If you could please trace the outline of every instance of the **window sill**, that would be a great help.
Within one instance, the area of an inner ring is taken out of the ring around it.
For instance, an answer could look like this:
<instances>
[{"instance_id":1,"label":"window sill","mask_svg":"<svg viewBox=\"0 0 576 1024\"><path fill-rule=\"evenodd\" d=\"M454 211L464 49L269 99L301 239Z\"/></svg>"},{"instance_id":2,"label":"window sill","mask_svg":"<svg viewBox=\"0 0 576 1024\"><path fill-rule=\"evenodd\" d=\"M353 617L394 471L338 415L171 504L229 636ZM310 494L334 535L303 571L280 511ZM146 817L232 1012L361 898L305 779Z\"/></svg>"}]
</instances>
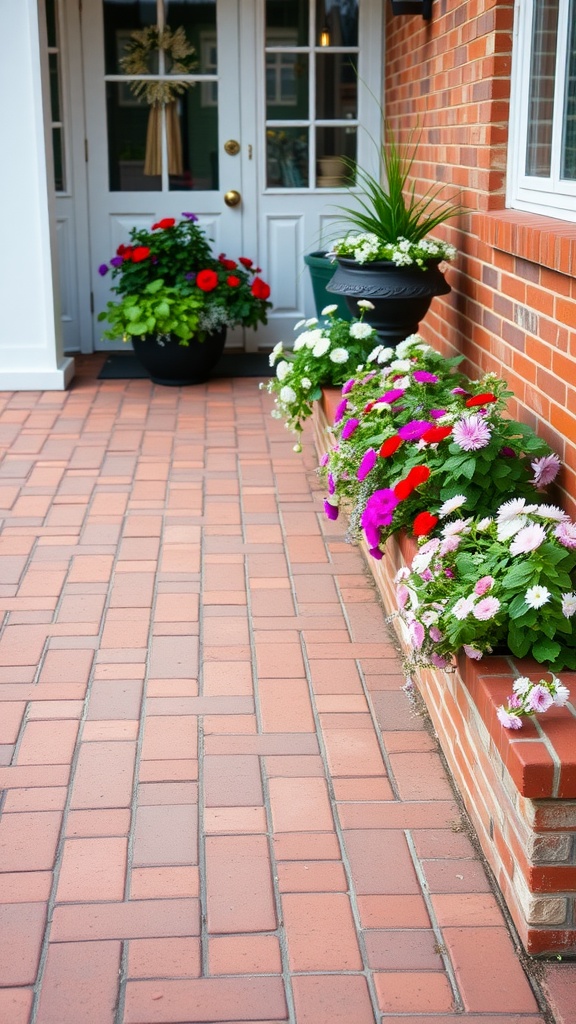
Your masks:
<instances>
[{"instance_id":1,"label":"window sill","mask_svg":"<svg viewBox=\"0 0 576 1024\"><path fill-rule=\"evenodd\" d=\"M569 276L576 276L576 224L536 214L507 209L506 210L475 214L472 228L481 240L497 249Z\"/></svg>"}]
</instances>

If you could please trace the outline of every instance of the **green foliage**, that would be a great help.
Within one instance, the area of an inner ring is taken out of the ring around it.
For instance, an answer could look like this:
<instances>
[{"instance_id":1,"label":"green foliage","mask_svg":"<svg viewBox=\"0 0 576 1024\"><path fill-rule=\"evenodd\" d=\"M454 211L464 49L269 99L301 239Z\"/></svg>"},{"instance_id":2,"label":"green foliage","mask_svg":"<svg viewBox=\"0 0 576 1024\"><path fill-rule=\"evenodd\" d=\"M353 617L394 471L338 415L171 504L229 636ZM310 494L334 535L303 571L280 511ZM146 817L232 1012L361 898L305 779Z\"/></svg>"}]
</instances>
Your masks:
<instances>
[{"instance_id":1,"label":"green foliage","mask_svg":"<svg viewBox=\"0 0 576 1024\"><path fill-rule=\"evenodd\" d=\"M161 279L148 283L139 295L126 294L119 302L109 302L106 311L101 312L98 317L99 321L106 320L112 325L102 335L111 340L120 337L126 341L132 337L150 334L159 335L176 335L180 344L189 345L189 339L199 331L200 311L202 307L201 297L186 293L175 287L166 286Z\"/></svg>"}]
</instances>

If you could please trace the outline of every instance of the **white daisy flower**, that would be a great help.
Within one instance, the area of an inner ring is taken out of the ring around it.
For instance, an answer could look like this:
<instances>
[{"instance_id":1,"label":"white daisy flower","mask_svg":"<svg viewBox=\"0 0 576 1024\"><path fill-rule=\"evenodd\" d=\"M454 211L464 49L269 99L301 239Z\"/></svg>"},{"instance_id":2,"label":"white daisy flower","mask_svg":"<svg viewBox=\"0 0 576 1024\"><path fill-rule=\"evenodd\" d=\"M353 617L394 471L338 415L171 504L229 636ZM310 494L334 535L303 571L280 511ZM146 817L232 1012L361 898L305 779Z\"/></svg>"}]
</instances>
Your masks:
<instances>
[{"instance_id":1,"label":"white daisy flower","mask_svg":"<svg viewBox=\"0 0 576 1024\"><path fill-rule=\"evenodd\" d=\"M305 326L308 327L312 327L318 324L318 318L314 317L310 318L305 321Z\"/></svg>"},{"instance_id":2,"label":"white daisy flower","mask_svg":"<svg viewBox=\"0 0 576 1024\"><path fill-rule=\"evenodd\" d=\"M442 536L446 538L463 534L467 534L471 531L469 525L470 520L459 519L453 522L447 523L442 530Z\"/></svg>"},{"instance_id":3,"label":"white daisy flower","mask_svg":"<svg viewBox=\"0 0 576 1024\"><path fill-rule=\"evenodd\" d=\"M306 335L306 348L313 349L320 339L324 338L324 333L322 329L318 328L313 330L309 330Z\"/></svg>"},{"instance_id":4,"label":"white daisy flower","mask_svg":"<svg viewBox=\"0 0 576 1024\"><path fill-rule=\"evenodd\" d=\"M525 695L532 688L532 683L528 677L518 677L514 682L512 688L514 693L515 693L519 696Z\"/></svg>"},{"instance_id":5,"label":"white daisy flower","mask_svg":"<svg viewBox=\"0 0 576 1024\"><path fill-rule=\"evenodd\" d=\"M569 521L569 515L563 510L557 506L546 504L542 504L537 507L535 514L541 517L552 521L561 522L565 522Z\"/></svg>"},{"instance_id":6,"label":"white daisy flower","mask_svg":"<svg viewBox=\"0 0 576 1024\"><path fill-rule=\"evenodd\" d=\"M516 519L514 519L502 523L497 526L497 539L502 542L510 539L518 533L521 529L525 527L528 521L525 516L520 516Z\"/></svg>"},{"instance_id":7,"label":"white daisy flower","mask_svg":"<svg viewBox=\"0 0 576 1024\"><path fill-rule=\"evenodd\" d=\"M298 351L307 345L309 332L302 332L296 339L293 347L293 351Z\"/></svg>"},{"instance_id":8,"label":"white daisy flower","mask_svg":"<svg viewBox=\"0 0 576 1024\"><path fill-rule=\"evenodd\" d=\"M459 494L445 501L440 508L438 512L439 517L442 519L456 510L466 503L467 496Z\"/></svg>"},{"instance_id":9,"label":"white daisy flower","mask_svg":"<svg viewBox=\"0 0 576 1024\"><path fill-rule=\"evenodd\" d=\"M567 618L571 618L576 612L576 593L566 593L562 595L562 613Z\"/></svg>"},{"instance_id":10,"label":"white daisy flower","mask_svg":"<svg viewBox=\"0 0 576 1024\"><path fill-rule=\"evenodd\" d=\"M394 349L389 347L387 348L383 348L380 353L377 360L379 364L387 363L393 358L394 354Z\"/></svg>"},{"instance_id":11,"label":"white daisy flower","mask_svg":"<svg viewBox=\"0 0 576 1024\"><path fill-rule=\"evenodd\" d=\"M383 345L378 345L370 353L367 358L367 362L370 363L376 360L382 351L383 349Z\"/></svg>"},{"instance_id":12,"label":"white daisy flower","mask_svg":"<svg viewBox=\"0 0 576 1024\"><path fill-rule=\"evenodd\" d=\"M485 517L480 520L477 524L476 528L478 532L484 532L491 525L493 521L493 517Z\"/></svg>"},{"instance_id":13,"label":"white daisy flower","mask_svg":"<svg viewBox=\"0 0 576 1024\"><path fill-rule=\"evenodd\" d=\"M330 339L322 337L317 341L312 350L312 355L317 358L319 358L326 354L330 347Z\"/></svg>"},{"instance_id":14,"label":"white daisy flower","mask_svg":"<svg viewBox=\"0 0 576 1024\"><path fill-rule=\"evenodd\" d=\"M368 337L373 333L373 329L369 324L362 322L356 322L351 324L350 329L350 335L355 339L362 340Z\"/></svg>"},{"instance_id":15,"label":"white daisy flower","mask_svg":"<svg viewBox=\"0 0 576 1024\"><path fill-rule=\"evenodd\" d=\"M330 352L330 356L329 357L331 361L337 364L341 364L346 362L349 358L349 354L347 350L343 348L336 348Z\"/></svg>"},{"instance_id":16,"label":"white daisy flower","mask_svg":"<svg viewBox=\"0 0 576 1024\"><path fill-rule=\"evenodd\" d=\"M412 369L412 362L408 359L395 359L390 365L390 369L400 372L406 372Z\"/></svg>"},{"instance_id":17,"label":"white daisy flower","mask_svg":"<svg viewBox=\"0 0 576 1024\"><path fill-rule=\"evenodd\" d=\"M294 331L300 330L305 324L306 322L303 318L296 323L294 327Z\"/></svg>"},{"instance_id":18,"label":"white daisy flower","mask_svg":"<svg viewBox=\"0 0 576 1024\"><path fill-rule=\"evenodd\" d=\"M374 310L375 308L374 304L368 300L364 299L358 301L357 304L360 309L369 310Z\"/></svg>"},{"instance_id":19,"label":"white daisy flower","mask_svg":"<svg viewBox=\"0 0 576 1024\"><path fill-rule=\"evenodd\" d=\"M331 304L324 307L321 312L321 316L328 316L336 312L338 308L338 304Z\"/></svg>"},{"instance_id":20,"label":"white daisy flower","mask_svg":"<svg viewBox=\"0 0 576 1024\"><path fill-rule=\"evenodd\" d=\"M537 609L541 607L549 601L551 596L550 592L546 587L535 585L527 590L524 599L529 608Z\"/></svg>"},{"instance_id":21,"label":"white daisy flower","mask_svg":"<svg viewBox=\"0 0 576 1024\"><path fill-rule=\"evenodd\" d=\"M290 404L296 400L296 393L293 388L286 384L281 390L279 396L281 402L286 404Z\"/></svg>"},{"instance_id":22,"label":"white daisy flower","mask_svg":"<svg viewBox=\"0 0 576 1024\"><path fill-rule=\"evenodd\" d=\"M287 375L289 375L292 371L291 364L284 360L279 362L276 369L276 375L279 381L283 381Z\"/></svg>"},{"instance_id":23,"label":"white daisy flower","mask_svg":"<svg viewBox=\"0 0 576 1024\"><path fill-rule=\"evenodd\" d=\"M496 518L497 523L503 523L510 522L518 516L537 511L537 504L527 505L525 498L513 498L501 505L498 510Z\"/></svg>"},{"instance_id":24,"label":"white daisy flower","mask_svg":"<svg viewBox=\"0 0 576 1024\"><path fill-rule=\"evenodd\" d=\"M474 607L474 596L467 596L469 597L459 599L452 608L451 614L459 620L461 621L467 617L472 611Z\"/></svg>"}]
</instances>

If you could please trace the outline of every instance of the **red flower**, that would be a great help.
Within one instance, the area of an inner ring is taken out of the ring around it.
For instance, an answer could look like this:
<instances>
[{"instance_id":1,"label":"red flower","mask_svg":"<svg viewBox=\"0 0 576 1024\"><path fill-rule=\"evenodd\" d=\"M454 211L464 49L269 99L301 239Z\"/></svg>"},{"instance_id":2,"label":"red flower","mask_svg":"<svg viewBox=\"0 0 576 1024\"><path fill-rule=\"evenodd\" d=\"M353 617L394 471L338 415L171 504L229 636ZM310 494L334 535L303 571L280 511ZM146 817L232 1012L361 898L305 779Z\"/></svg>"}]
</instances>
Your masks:
<instances>
[{"instance_id":1,"label":"red flower","mask_svg":"<svg viewBox=\"0 0 576 1024\"><path fill-rule=\"evenodd\" d=\"M218 275L214 270L206 269L201 271L197 274L196 281L197 286L204 292L209 292L218 286Z\"/></svg>"},{"instance_id":2,"label":"red flower","mask_svg":"<svg viewBox=\"0 0 576 1024\"><path fill-rule=\"evenodd\" d=\"M150 253L150 249L145 246L139 246L134 248L131 254L132 261L136 263L141 262L149 257Z\"/></svg>"},{"instance_id":3,"label":"red flower","mask_svg":"<svg viewBox=\"0 0 576 1024\"><path fill-rule=\"evenodd\" d=\"M229 275L226 280L227 280L227 284L231 287L238 287L241 283L240 279L234 275Z\"/></svg>"},{"instance_id":4,"label":"red flower","mask_svg":"<svg viewBox=\"0 0 576 1024\"><path fill-rule=\"evenodd\" d=\"M123 251L121 254L123 261L128 261L132 259L132 255L134 250L132 246L122 246Z\"/></svg>"},{"instance_id":5,"label":"red flower","mask_svg":"<svg viewBox=\"0 0 576 1024\"><path fill-rule=\"evenodd\" d=\"M415 485L411 482L409 478L407 478L400 481L394 488L394 493L400 502L401 501L409 497L413 490Z\"/></svg>"},{"instance_id":6,"label":"red flower","mask_svg":"<svg viewBox=\"0 0 576 1024\"><path fill-rule=\"evenodd\" d=\"M466 400L465 405L468 408L479 406L483 406L497 401L497 397L492 393L482 393Z\"/></svg>"},{"instance_id":7,"label":"red flower","mask_svg":"<svg viewBox=\"0 0 576 1024\"><path fill-rule=\"evenodd\" d=\"M226 270L235 270L238 264L234 261L221 256L219 259L219 261Z\"/></svg>"},{"instance_id":8,"label":"red flower","mask_svg":"<svg viewBox=\"0 0 576 1024\"><path fill-rule=\"evenodd\" d=\"M402 439L398 435L394 435L383 442L379 452L380 457L385 458L394 454L403 443Z\"/></svg>"},{"instance_id":9,"label":"red flower","mask_svg":"<svg viewBox=\"0 0 576 1024\"><path fill-rule=\"evenodd\" d=\"M172 227L175 223L175 218L165 218L152 225L152 230L161 229L167 229Z\"/></svg>"},{"instance_id":10,"label":"red flower","mask_svg":"<svg viewBox=\"0 0 576 1024\"><path fill-rule=\"evenodd\" d=\"M452 432L452 427L432 427L423 434L421 439L428 443L437 443L449 436Z\"/></svg>"},{"instance_id":11,"label":"red flower","mask_svg":"<svg viewBox=\"0 0 576 1024\"><path fill-rule=\"evenodd\" d=\"M239 257L239 261L246 269L250 269L253 265L253 261L251 259L243 257Z\"/></svg>"},{"instance_id":12,"label":"red flower","mask_svg":"<svg viewBox=\"0 0 576 1024\"><path fill-rule=\"evenodd\" d=\"M251 292L255 299L267 300L271 291L270 286L259 277L255 277L251 286Z\"/></svg>"},{"instance_id":13,"label":"red flower","mask_svg":"<svg viewBox=\"0 0 576 1024\"><path fill-rule=\"evenodd\" d=\"M415 519L413 525L413 534L416 536L424 536L431 532L438 522L438 517L429 513L427 510L418 514Z\"/></svg>"},{"instance_id":14,"label":"red flower","mask_svg":"<svg viewBox=\"0 0 576 1024\"><path fill-rule=\"evenodd\" d=\"M120 244L116 251L116 255L120 256L124 256L128 248L128 247L123 244Z\"/></svg>"},{"instance_id":15,"label":"red flower","mask_svg":"<svg viewBox=\"0 0 576 1024\"><path fill-rule=\"evenodd\" d=\"M375 401L369 401L365 406L363 411L366 415L367 414L371 411L375 404L376 404Z\"/></svg>"},{"instance_id":16,"label":"red flower","mask_svg":"<svg viewBox=\"0 0 576 1024\"><path fill-rule=\"evenodd\" d=\"M420 465L412 468L408 475L408 479L412 484L413 487L417 487L428 480L430 476L430 469L426 466Z\"/></svg>"}]
</instances>

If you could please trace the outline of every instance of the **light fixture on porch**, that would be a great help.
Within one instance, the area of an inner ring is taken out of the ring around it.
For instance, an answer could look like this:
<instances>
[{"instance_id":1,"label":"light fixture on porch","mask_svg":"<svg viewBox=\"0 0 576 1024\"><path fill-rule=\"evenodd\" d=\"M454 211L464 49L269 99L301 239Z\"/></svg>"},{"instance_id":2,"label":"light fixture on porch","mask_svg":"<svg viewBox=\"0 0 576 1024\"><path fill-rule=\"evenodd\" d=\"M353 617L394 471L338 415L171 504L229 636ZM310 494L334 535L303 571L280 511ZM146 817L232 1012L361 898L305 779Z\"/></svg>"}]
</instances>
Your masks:
<instances>
[{"instance_id":1,"label":"light fixture on porch","mask_svg":"<svg viewBox=\"0 0 576 1024\"><path fill-rule=\"evenodd\" d=\"M322 29L320 33L319 43L320 47L329 47L331 43L331 40L329 28L325 25Z\"/></svg>"},{"instance_id":2,"label":"light fixture on porch","mask_svg":"<svg viewBox=\"0 0 576 1024\"><path fill-rule=\"evenodd\" d=\"M423 19L429 21L432 16L432 0L391 0L392 11L393 15L410 15L421 14Z\"/></svg>"}]
</instances>

